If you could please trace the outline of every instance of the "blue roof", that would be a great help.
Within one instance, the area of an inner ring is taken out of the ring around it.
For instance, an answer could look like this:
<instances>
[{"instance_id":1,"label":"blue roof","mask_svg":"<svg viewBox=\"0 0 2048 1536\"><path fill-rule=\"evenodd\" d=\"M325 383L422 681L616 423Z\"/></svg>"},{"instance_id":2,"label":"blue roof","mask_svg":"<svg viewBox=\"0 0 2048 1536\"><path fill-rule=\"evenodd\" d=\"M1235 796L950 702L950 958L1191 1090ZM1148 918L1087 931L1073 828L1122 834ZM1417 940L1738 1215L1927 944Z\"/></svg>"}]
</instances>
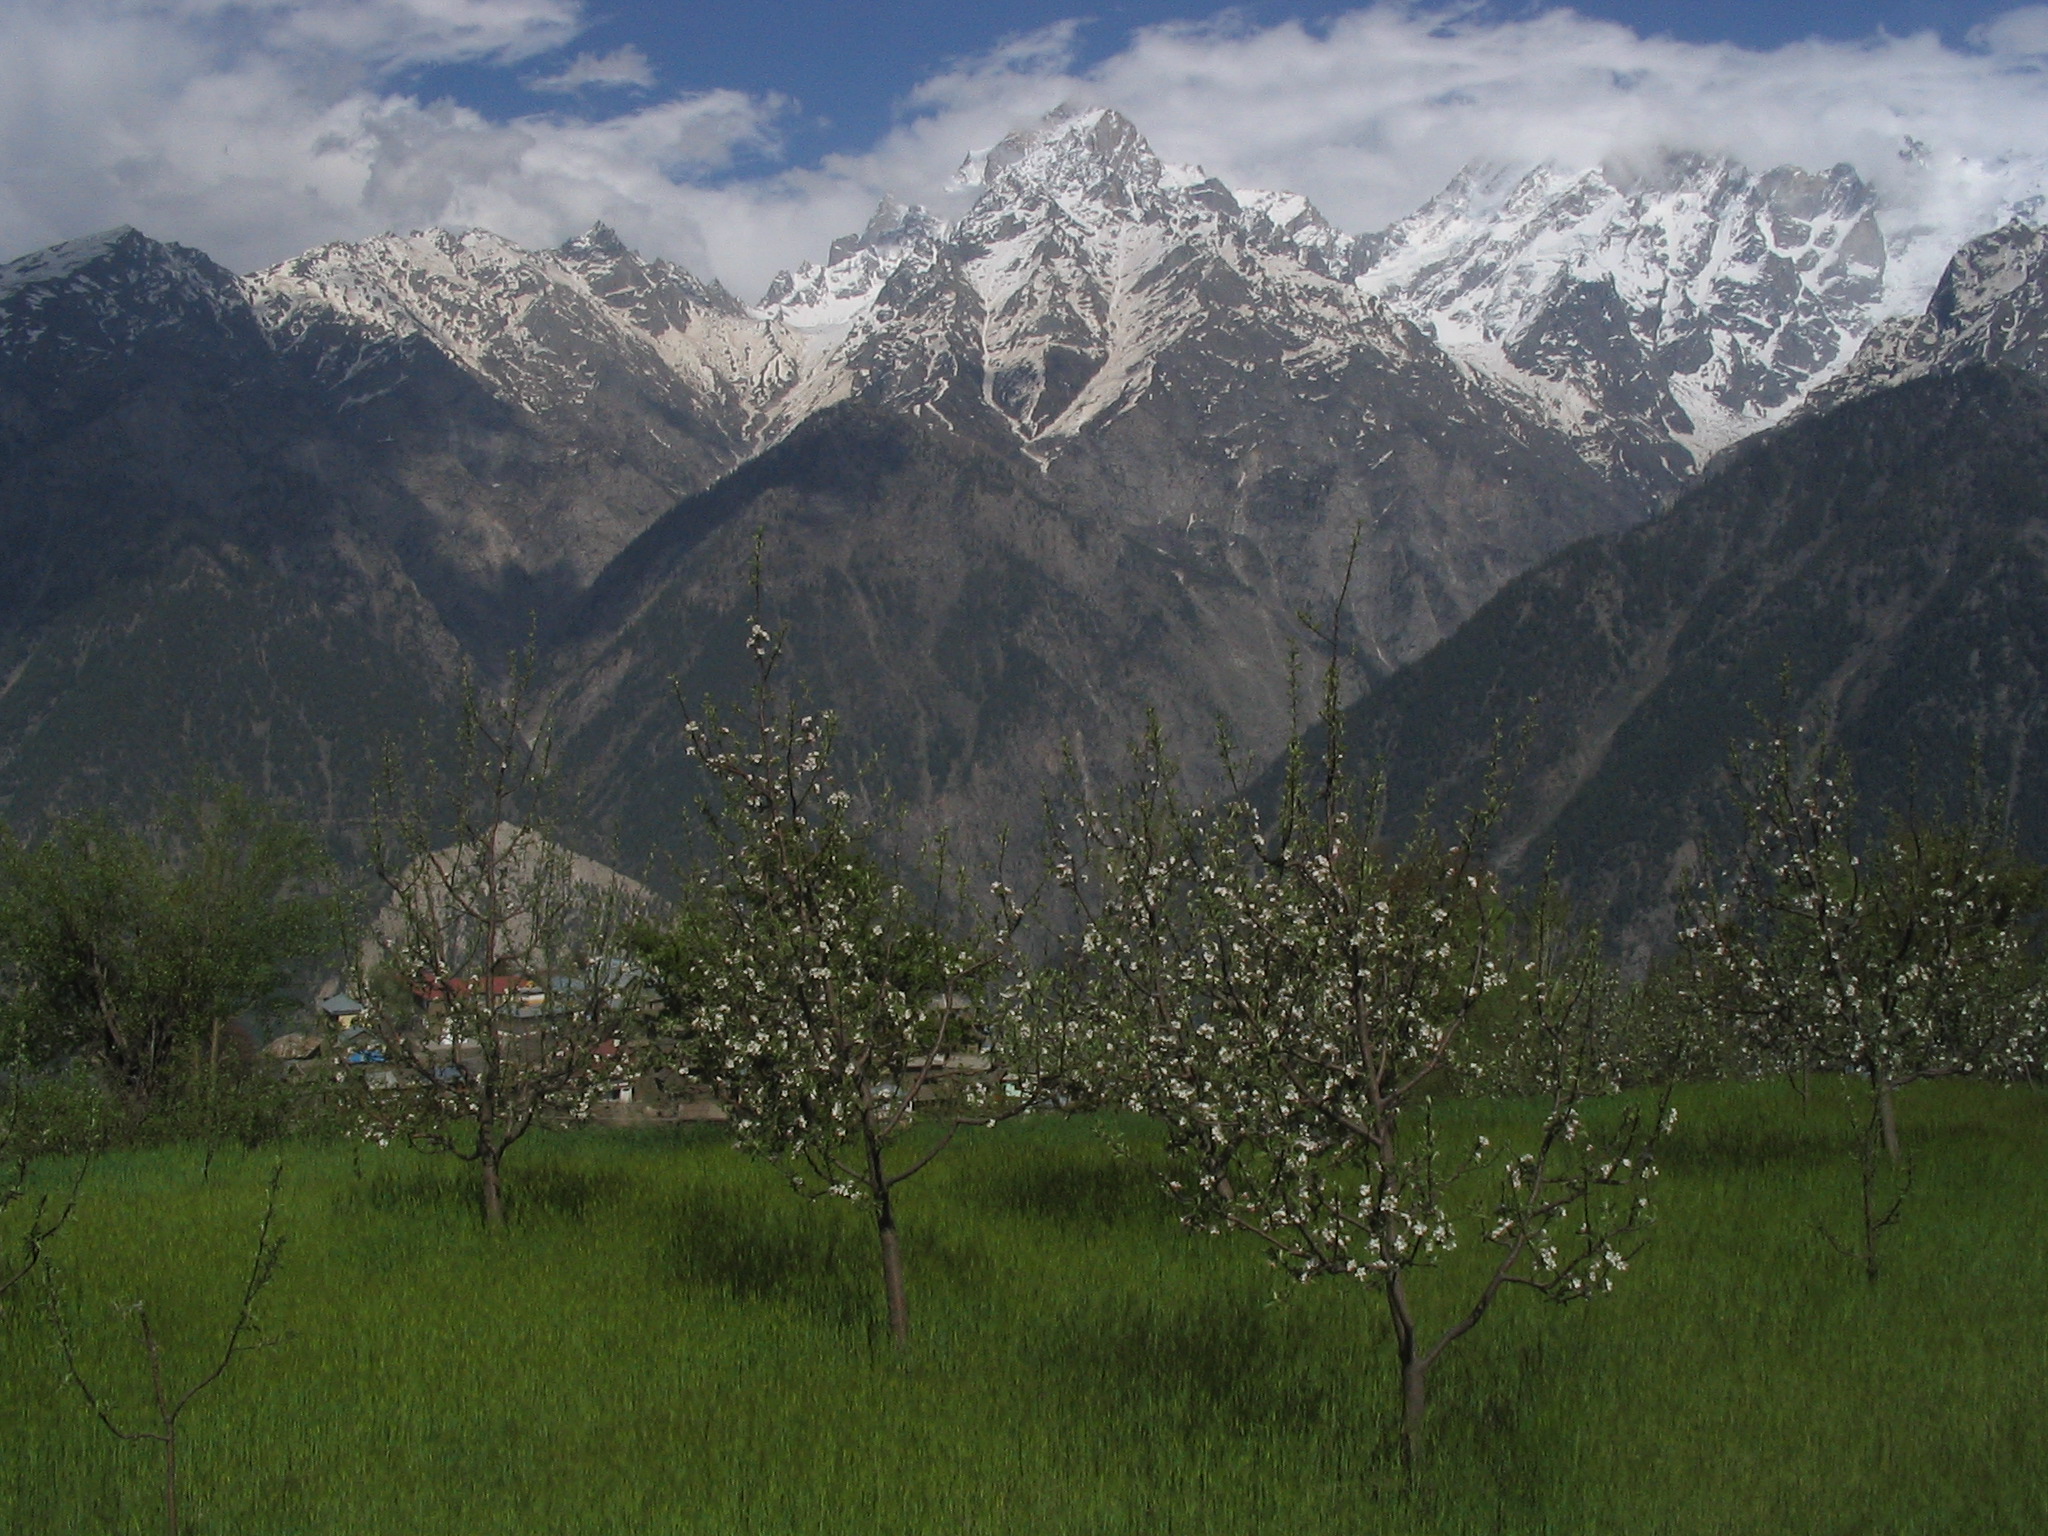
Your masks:
<instances>
[{"instance_id":1,"label":"blue roof","mask_svg":"<svg viewBox=\"0 0 2048 1536\"><path fill-rule=\"evenodd\" d=\"M332 1016L339 1016L364 1012L364 1006L345 993L337 993L318 1004L322 1010Z\"/></svg>"}]
</instances>

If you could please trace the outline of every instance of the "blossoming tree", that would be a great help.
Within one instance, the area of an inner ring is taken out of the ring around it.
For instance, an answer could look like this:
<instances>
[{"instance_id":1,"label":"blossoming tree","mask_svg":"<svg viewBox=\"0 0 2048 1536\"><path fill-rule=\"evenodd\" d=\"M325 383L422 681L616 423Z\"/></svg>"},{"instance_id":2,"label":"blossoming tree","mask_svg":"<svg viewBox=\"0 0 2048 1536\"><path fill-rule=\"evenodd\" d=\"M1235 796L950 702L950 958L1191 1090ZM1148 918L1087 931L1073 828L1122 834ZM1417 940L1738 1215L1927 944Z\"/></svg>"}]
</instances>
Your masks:
<instances>
[{"instance_id":1,"label":"blossoming tree","mask_svg":"<svg viewBox=\"0 0 2048 1536\"><path fill-rule=\"evenodd\" d=\"M1608 1086L1598 1028L1611 984L1591 947L1560 932L1552 902L1521 918L1498 897L1480 856L1498 801L1475 810L1454 843L1423 832L1399 850L1380 840L1375 793L1355 794L1347 777L1333 683L1326 691L1327 752L1314 775L1297 740L1276 817L1269 824L1243 795L1211 809L1185 805L1156 726L1135 756L1135 774L1110 803L1081 810L1056 853L1055 874L1079 906L1077 1022L1099 1042L1098 1058L1131 1107L1163 1121L1176 1171L1170 1186L1194 1226L1254 1234L1301 1281L1338 1275L1377 1291L1388 1311L1397 1361L1404 1457L1412 1470L1421 1458L1430 1371L1513 1288L1565 1302L1611 1289L1646 1218L1652 1127L1624 1108L1596 1138L1583 1106ZM1455 1074L1500 1073L1542 1093L1542 1111L1526 1134L1443 1146L1433 1108ZM1474 1240L1490 1255L1469 1281L1432 1273L1441 1257ZM1426 1275L1440 1294L1418 1296Z\"/></svg>"},{"instance_id":2,"label":"blossoming tree","mask_svg":"<svg viewBox=\"0 0 2048 1536\"><path fill-rule=\"evenodd\" d=\"M1860 1255L1869 1279L1879 1278L1879 1236L1898 1220L1910 1182L1894 1110L1897 1089L1928 1078L1978 1072L2021 1074L2039 1062L2048 1010L2036 954L2038 930L2048 902L2041 869L2019 858L1994 822L1982 813L1955 820L1895 815L1878 836L1858 837L1855 800L1833 748L1806 746L1797 730L1777 728L1736 756L1730 786L1745 832L1739 854L1726 875L1705 870L1681 935L1696 1003L1732 1024L1760 1064L1801 1078L1818 1070L1864 1088L1856 1150L1862 1184Z\"/></svg>"},{"instance_id":3,"label":"blossoming tree","mask_svg":"<svg viewBox=\"0 0 2048 1536\"><path fill-rule=\"evenodd\" d=\"M801 712L776 686L782 640L755 622L748 636L757 678L743 710L688 718L688 748L715 786L704 810L718 855L698 899L683 905L688 930L657 937L645 950L670 1007L667 1021L686 1067L710 1079L729 1116L736 1145L779 1164L800 1194L844 1197L868 1208L876 1222L889 1326L899 1345L910 1337L896 1191L943 1152L963 1125L990 1123L1029 1101L1014 1075L1007 1083L986 1039L966 1037L999 974L1013 920L969 903L940 852L919 888L896 875L833 772L833 718ZM998 885L989 910L1007 913L1007 893Z\"/></svg>"}]
</instances>

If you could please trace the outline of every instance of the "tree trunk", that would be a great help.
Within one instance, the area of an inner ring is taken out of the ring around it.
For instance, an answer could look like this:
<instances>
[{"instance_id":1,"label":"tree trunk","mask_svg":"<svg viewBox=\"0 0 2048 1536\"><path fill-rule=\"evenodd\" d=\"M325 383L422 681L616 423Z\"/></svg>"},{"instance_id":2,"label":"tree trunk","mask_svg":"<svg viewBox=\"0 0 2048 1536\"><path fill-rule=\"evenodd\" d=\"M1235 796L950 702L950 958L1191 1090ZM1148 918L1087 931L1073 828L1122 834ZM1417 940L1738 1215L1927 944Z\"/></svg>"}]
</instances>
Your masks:
<instances>
[{"instance_id":1,"label":"tree trunk","mask_svg":"<svg viewBox=\"0 0 2048 1536\"><path fill-rule=\"evenodd\" d=\"M890 1331L895 1344L905 1348L910 1340L907 1300L899 1236L893 1214L893 1203L885 1191L877 1203L878 1229Z\"/></svg>"},{"instance_id":2,"label":"tree trunk","mask_svg":"<svg viewBox=\"0 0 2048 1536\"><path fill-rule=\"evenodd\" d=\"M1867 1128L1864 1142L1860 1150L1863 1252L1867 1280L1874 1285L1880 1277L1879 1241L1885 1222L1877 1210L1878 1154L1872 1146Z\"/></svg>"},{"instance_id":3,"label":"tree trunk","mask_svg":"<svg viewBox=\"0 0 2048 1536\"><path fill-rule=\"evenodd\" d=\"M1426 1411L1428 1366L1420 1354L1415 1323L1406 1301L1403 1278L1397 1270L1388 1279L1386 1293L1393 1324L1399 1362L1402 1405L1402 1456L1404 1468L1411 1482L1418 1477L1423 1455L1423 1441Z\"/></svg>"},{"instance_id":4,"label":"tree trunk","mask_svg":"<svg viewBox=\"0 0 2048 1536\"><path fill-rule=\"evenodd\" d=\"M1412 1357L1402 1361L1403 1427L1403 1449L1404 1463L1411 1478L1419 1475L1423 1454L1424 1432L1427 1401L1427 1366Z\"/></svg>"},{"instance_id":5,"label":"tree trunk","mask_svg":"<svg viewBox=\"0 0 2048 1536\"><path fill-rule=\"evenodd\" d=\"M1888 1077L1874 1068L1871 1075L1873 1088L1877 1101L1877 1109L1884 1149L1890 1161L1895 1164L1900 1161L1901 1151L1895 1111L1893 1087Z\"/></svg>"},{"instance_id":6,"label":"tree trunk","mask_svg":"<svg viewBox=\"0 0 2048 1536\"><path fill-rule=\"evenodd\" d=\"M504 1213L499 1162L502 1149L487 1141L480 1149L478 1158L480 1174L482 1213L486 1227L490 1229L501 1229L504 1225Z\"/></svg>"},{"instance_id":7,"label":"tree trunk","mask_svg":"<svg viewBox=\"0 0 2048 1536\"><path fill-rule=\"evenodd\" d=\"M210 1170L220 1139L219 1068L219 1055L223 1022L217 1018L211 1023L206 1066L204 1117L206 1147L202 1171L202 1183L210 1179Z\"/></svg>"},{"instance_id":8,"label":"tree trunk","mask_svg":"<svg viewBox=\"0 0 2048 1536\"><path fill-rule=\"evenodd\" d=\"M177 1462L176 1429L174 1423L167 1431L163 1439L165 1475L164 1490L167 1536L179 1536L180 1526L177 1491Z\"/></svg>"}]
</instances>

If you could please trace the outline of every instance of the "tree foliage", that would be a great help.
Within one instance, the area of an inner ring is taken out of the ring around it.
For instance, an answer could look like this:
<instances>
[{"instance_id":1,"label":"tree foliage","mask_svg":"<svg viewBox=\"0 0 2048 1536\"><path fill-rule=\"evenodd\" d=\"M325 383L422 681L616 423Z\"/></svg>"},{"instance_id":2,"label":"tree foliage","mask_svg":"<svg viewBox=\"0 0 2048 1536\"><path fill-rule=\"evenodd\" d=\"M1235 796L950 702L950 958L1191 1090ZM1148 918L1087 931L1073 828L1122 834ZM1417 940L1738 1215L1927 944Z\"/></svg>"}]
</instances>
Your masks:
<instances>
[{"instance_id":1,"label":"tree foliage","mask_svg":"<svg viewBox=\"0 0 2048 1536\"><path fill-rule=\"evenodd\" d=\"M138 1115L157 1104L168 1087L211 1080L222 1064L224 1030L237 1019L264 1019L290 1007L306 967L330 949L338 929L329 862L309 831L237 788L173 800L150 827L134 830L97 813L61 820L37 842L0 841L0 967L9 1006L37 1064L83 1056L97 1063Z\"/></svg>"},{"instance_id":2,"label":"tree foliage","mask_svg":"<svg viewBox=\"0 0 2048 1536\"><path fill-rule=\"evenodd\" d=\"M1743 843L1729 873L1701 881L1683 936L1703 1004L1735 1020L1761 1061L1778 1070L1847 1072L1867 1079L1882 1092L1931 1076L2025 1070L2037 1057L2043 1040L2035 945L2048 893L2040 868L2018 857L1999 828L1981 812L1956 819L1894 813L1875 838L1857 837L1855 800L1838 753L1824 743L1807 751L1799 733L1781 729L1739 753L1731 771L1731 794L1743 817Z\"/></svg>"},{"instance_id":3,"label":"tree foliage","mask_svg":"<svg viewBox=\"0 0 2048 1536\"><path fill-rule=\"evenodd\" d=\"M1010 1108L990 1060L969 1076L948 1070L983 1041L962 1039L970 1020L982 1018L1014 923L986 920L963 894L939 850L921 881L895 869L835 775L833 717L803 713L777 686L782 640L755 621L748 635L757 675L746 705L731 715L712 709L686 720L689 749L715 786L705 809L716 861L676 924L644 948L669 1006L668 1024L685 1065L713 1082L740 1148L778 1163L800 1193L850 1199L871 1209L877 1224L891 1332L907 1342L909 1323L896 1209L896 1189L939 1155L960 1125L992 1119ZM943 1123L930 1140L906 1149L905 1135L936 1117Z\"/></svg>"},{"instance_id":4,"label":"tree foliage","mask_svg":"<svg viewBox=\"0 0 2048 1536\"><path fill-rule=\"evenodd\" d=\"M1730 793L1742 817L1742 845L1726 874L1705 871L1680 934L1690 991L1700 1010L1734 1032L1760 1066L1801 1079L1818 1072L1863 1085L1857 1158L1862 1174L1861 1256L1871 1279L1879 1274L1877 1237L1897 1221L1908 1182L1893 1101L1898 1088L1927 1078L1969 1073L2021 1075L2037 1067L2048 1031L2048 1002L2039 967L2038 940L2048 894L2042 869L2019 857L1994 819L1977 807L1960 818L1893 813L1876 836L1858 836L1854 795L1838 752L1794 729L1779 726L1735 754Z\"/></svg>"},{"instance_id":5,"label":"tree foliage","mask_svg":"<svg viewBox=\"0 0 2048 1536\"><path fill-rule=\"evenodd\" d=\"M1626 1266L1632 1237L1646 1220L1650 1129L1625 1109L1608 1137L1596 1138L1583 1106L1613 1085L1600 1048L1615 986L1590 940L1564 931L1554 897L1518 913L1499 896L1482 857L1498 796L1469 814L1453 842L1426 829L1398 848L1381 838L1376 790L1356 793L1346 770L1333 675L1326 688L1326 751L1317 774L1296 741L1277 814L1270 822L1242 795L1212 808L1186 805L1156 726L1135 755L1134 775L1107 805L1083 807L1056 849L1055 873L1080 910L1072 1014L1097 1041L1097 1066L1135 1108L1162 1121L1177 1169L1170 1187L1194 1226L1255 1234L1278 1264L1302 1280L1341 1275L1379 1291L1388 1309L1399 1363L1405 1454L1419 1459L1429 1371L1510 1287L1565 1301L1606 1291ZM1537 1126L1519 1145L1441 1145L1433 1106L1457 1076L1482 1082L1489 1073L1542 1096ZM1417 1301L1415 1283L1456 1247L1477 1241L1491 1256L1458 1296Z\"/></svg>"}]
</instances>

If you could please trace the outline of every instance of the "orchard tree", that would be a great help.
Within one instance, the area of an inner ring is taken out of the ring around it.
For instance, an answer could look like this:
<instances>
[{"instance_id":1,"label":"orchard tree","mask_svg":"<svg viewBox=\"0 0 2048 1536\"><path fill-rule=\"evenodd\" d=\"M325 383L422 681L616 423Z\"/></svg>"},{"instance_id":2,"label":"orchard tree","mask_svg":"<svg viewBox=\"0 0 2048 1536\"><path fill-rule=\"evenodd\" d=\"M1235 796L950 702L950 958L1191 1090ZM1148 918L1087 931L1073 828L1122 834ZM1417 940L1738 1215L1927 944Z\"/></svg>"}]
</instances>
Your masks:
<instances>
[{"instance_id":1,"label":"orchard tree","mask_svg":"<svg viewBox=\"0 0 2048 1536\"><path fill-rule=\"evenodd\" d=\"M1681 935L1696 1002L1740 1033L1760 1062L1801 1079L1813 1072L1833 1073L1863 1087L1856 1149L1862 1184L1861 1257L1870 1280L1879 1275L1878 1239L1899 1217L1910 1179L1898 1131L1894 1097L1901 1087L1930 1078L1969 1073L2022 1074L2039 1064L2044 1037L2044 997L2036 944L2048 892L2041 869L2019 858L1991 817L1974 810L1959 820L1893 815L1877 837L1857 837L1855 802L1838 752L1781 726L1737 754L1731 773L1731 796L1742 817L1743 841L1731 872L1703 874Z\"/></svg>"},{"instance_id":2,"label":"orchard tree","mask_svg":"<svg viewBox=\"0 0 2048 1536\"><path fill-rule=\"evenodd\" d=\"M466 678L452 771L429 773L426 793L403 795L389 772L371 849L386 899L366 944L364 1024L380 1043L384 1071L366 1075L362 1103L366 1132L475 1164L483 1221L492 1229L504 1225L502 1163L508 1151L548 1114L582 1116L599 1092L630 1079L645 1027L644 996L626 954L626 934L644 915L640 889L613 872L575 857L551 835L550 733L530 694L530 671L521 665L503 697L487 698Z\"/></svg>"},{"instance_id":3,"label":"orchard tree","mask_svg":"<svg viewBox=\"0 0 2048 1536\"><path fill-rule=\"evenodd\" d=\"M1134 1108L1163 1122L1175 1170L1169 1186L1194 1227L1252 1233L1297 1278L1343 1277L1377 1292L1392 1322L1405 1463L1421 1461L1431 1370L1512 1289L1567 1302L1611 1289L1647 1216L1651 1128L1627 1108L1597 1137L1584 1107L1611 1086L1599 1048L1612 985L1590 943L1559 932L1554 901L1517 915L1498 898L1482 856L1499 801L1492 793L1449 843L1425 830L1397 849L1380 837L1378 790L1356 793L1346 771L1333 667L1325 688L1326 749L1316 773L1299 738L1291 750L1277 814L1269 824L1242 794L1213 809L1186 805L1156 725L1135 754L1135 774L1107 805L1083 808L1056 845L1055 876L1077 903L1079 931L1071 1016L1095 1042L1098 1067ZM1533 1131L1445 1147L1433 1111L1455 1073L1469 1081L1488 1071L1512 1074L1518 1091L1539 1090L1543 1109ZM1433 1273L1445 1254L1475 1242L1489 1255L1472 1280Z\"/></svg>"},{"instance_id":4,"label":"orchard tree","mask_svg":"<svg viewBox=\"0 0 2048 1536\"><path fill-rule=\"evenodd\" d=\"M963 1125L992 1123L1029 1100L1030 1083L995 1084L1001 1065L984 1060L969 1074L946 1074L956 1056L986 1042L963 1038L998 982L1017 917L998 881L987 913L970 900L940 849L921 879L897 871L834 774L834 719L803 712L776 684L784 642L756 621L748 629L756 681L739 711L686 714L687 748L714 785L704 811L716 858L695 898L682 904L679 923L645 950L669 1006L666 1019L684 1066L713 1083L739 1148L777 1163L800 1194L841 1197L868 1209L876 1225L890 1332L899 1345L911 1334L896 1192L944 1151ZM930 1127L924 1140L905 1140L915 1124Z\"/></svg>"}]
</instances>

